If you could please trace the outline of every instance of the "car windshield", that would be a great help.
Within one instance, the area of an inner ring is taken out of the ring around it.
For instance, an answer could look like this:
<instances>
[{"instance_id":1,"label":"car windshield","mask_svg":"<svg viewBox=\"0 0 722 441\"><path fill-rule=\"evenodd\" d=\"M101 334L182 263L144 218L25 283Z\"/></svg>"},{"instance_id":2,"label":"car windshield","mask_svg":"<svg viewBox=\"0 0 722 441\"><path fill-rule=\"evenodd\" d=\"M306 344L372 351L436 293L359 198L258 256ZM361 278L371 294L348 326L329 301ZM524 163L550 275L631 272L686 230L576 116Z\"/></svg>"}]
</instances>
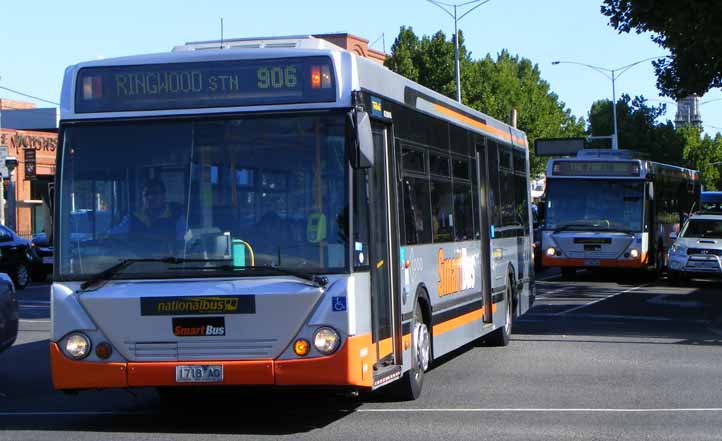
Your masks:
<instances>
[{"instance_id":1,"label":"car windshield","mask_svg":"<svg viewBox=\"0 0 722 441\"><path fill-rule=\"evenodd\" d=\"M679 237L688 238L705 238L722 239L722 219L718 220L714 219L690 219L681 232Z\"/></svg>"},{"instance_id":2,"label":"car windshield","mask_svg":"<svg viewBox=\"0 0 722 441\"><path fill-rule=\"evenodd\" d=\"M611 230L618 230L634 232L642 230L644 184L640 181L622 181L578 180L550 180L547 184L546 229Z\"/></svg>"},{"instance_id":3,"label":"car windshield","mask_svg":"<svg viewBox=\"0 0 722 441\"><path fill-rule=\"evenodd\" d=\"M345 120L343 115L318 115L137 122L68 126L63 133L62 177L59 202L60 226L58 261L60 277L79 279L99 272L125 259L173 258L231 262L235 265L274 265L314 272L342 272L347 268L347 163L345 157ZM133 265L134 270L161 276L172 270L177 275L182 266L159 264Z\"/></svg>"}]
</instances>

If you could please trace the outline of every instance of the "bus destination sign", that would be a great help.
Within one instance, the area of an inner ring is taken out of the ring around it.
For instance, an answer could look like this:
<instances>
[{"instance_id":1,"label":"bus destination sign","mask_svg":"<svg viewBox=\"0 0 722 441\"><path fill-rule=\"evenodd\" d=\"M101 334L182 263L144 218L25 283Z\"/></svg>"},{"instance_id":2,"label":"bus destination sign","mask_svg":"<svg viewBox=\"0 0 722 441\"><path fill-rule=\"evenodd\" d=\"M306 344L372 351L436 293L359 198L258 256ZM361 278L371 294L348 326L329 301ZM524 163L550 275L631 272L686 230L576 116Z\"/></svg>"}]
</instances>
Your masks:
<instances>
[{"instance_id":1,"label":"bus destination sign","mask_svg":"<svg viewBox=\"0 0 722 441\"><path fill-rule=\"evenodd\" d=\"M307 57L284 59L219 61L203 62L103 67L82 68L79 72L76 84L75 100L77 113L84 113L182 109L326 102L334 101L336 93L332 64L328 57Z\"/></svg>"},{"instance_id":2,"label":"bus destination sign","mask_svg":"<svg viewBox=\"0 0 722 441\"><path fill-rule=\"evenodd\" d=\"M639 161L588 161L566 160L554 161L552 169L552 176L566 176L617 177L639 177L641 171Z\"/></svg>"}]
</instances>

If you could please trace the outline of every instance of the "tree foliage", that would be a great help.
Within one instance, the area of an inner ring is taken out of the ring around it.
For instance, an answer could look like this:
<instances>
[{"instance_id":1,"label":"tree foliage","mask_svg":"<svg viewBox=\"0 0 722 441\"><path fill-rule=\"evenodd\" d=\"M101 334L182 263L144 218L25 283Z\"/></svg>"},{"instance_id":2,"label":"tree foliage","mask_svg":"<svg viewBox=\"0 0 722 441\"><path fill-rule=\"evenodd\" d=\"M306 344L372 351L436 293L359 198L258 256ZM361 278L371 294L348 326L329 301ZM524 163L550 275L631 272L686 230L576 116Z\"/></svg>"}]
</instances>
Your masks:
<instances>
[{"instance_id":1,"label":"tree foliage","mask_svg":"<svg viewBox=\"0 0 722 441\"><path fill-rule=\"evenodd\" d=\"M602 0L601 13L609 17L610 24L621 33L628 33L633 30L639 33L651 32L653 41L670 52L670 57L654 61L657 77L657 86L664 95L676 98L688 96L694 94L702 95L711 88L722 87L722 2L718 0Z\"/></svg>"},{"instance_id":2,"label":"tree foliage","mask_svg":"<svg viewBox=\"0 0 722 441\"><path fill-rule=\"evenodd\" d=\"M538 67L529 60L503 51L494 58L488 55L482 59L474 60L464 45L463 35L459 37L462 103L502 121L508 121L512 108L518 109L518 127L527 133L530 147L537 138L582 136L584 132L584 120L576 118L542 78ZM410 27L402 27L391 49L391 54L386 61L386 66L404 76L451 98L456 96L454 68L454 44L440 31L432 36L418 37ZM532 150L531 168L534 175L543 174L546 160L542 158L535 158Z\"/></svg>"},{"instance_id":3,"label":"tree foliage","mask_svg":"<svg viewBox=\"0 0 722 441\"><path fill-rule=\"evenodd\" d=\"M652 106L641 96L633 98L625 94L617 102L616 106L618 126L619 148L640 151L643 157L659 162L681 166L699 170L703 185L708 189L722 188L720 170L722 164L713 164L722 161L722 135L717 134L715 138L705 135L701 128L692 126L676 129L671 121L657 122L666 110L665 105ZM588 116L588 133L593 136L605 136L612 133L612 119L611 102L607 100L600 100L593 103ZM597 147L608 147L608 142L594 142Z\"/></svg>"}]
</instances>

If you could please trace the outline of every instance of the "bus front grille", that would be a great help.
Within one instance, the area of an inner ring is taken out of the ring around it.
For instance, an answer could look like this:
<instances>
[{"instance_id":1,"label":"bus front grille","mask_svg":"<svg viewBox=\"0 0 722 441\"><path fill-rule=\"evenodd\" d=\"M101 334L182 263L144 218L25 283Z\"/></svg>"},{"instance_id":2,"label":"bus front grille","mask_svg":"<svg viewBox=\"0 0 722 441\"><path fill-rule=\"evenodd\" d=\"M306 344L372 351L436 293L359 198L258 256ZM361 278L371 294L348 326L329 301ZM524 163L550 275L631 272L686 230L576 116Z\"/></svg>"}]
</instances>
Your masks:
<instances>
[{"instance_id":1,"label":"bus front grille","mask_svg":"<svg viewBox=\"0 0 722 441\"><path fill-rule=\"evenodd\" d=\"M129 352L134 355L135 361L182 361L203 360L257 358L266 358L272 355L272 351L277 341L276 339L244 339L242 340L212 340L168 342L126 342Z\"/></svg>"}]
</instances>

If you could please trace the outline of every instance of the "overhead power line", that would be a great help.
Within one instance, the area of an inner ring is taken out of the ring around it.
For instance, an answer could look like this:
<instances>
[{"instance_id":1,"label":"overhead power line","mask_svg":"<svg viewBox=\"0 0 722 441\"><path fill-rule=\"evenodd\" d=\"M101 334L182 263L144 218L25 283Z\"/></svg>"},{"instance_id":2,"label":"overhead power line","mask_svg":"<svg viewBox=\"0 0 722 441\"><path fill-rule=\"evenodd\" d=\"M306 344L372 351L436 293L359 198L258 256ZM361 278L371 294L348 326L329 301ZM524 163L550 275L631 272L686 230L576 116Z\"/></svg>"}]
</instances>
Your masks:
<instances>
[{"instance_id":1,"label":"overhead power line","mask_svg":"<svg viewBox=\"0 0 722 441\"><path fill-rule=\"evenodd\" d=\"M6 90L13 93L26 97L54 105L59 105L59 103L41 98L28 94L9 88L0 85L0 89Z\"/></svg>"}]
</instances>

